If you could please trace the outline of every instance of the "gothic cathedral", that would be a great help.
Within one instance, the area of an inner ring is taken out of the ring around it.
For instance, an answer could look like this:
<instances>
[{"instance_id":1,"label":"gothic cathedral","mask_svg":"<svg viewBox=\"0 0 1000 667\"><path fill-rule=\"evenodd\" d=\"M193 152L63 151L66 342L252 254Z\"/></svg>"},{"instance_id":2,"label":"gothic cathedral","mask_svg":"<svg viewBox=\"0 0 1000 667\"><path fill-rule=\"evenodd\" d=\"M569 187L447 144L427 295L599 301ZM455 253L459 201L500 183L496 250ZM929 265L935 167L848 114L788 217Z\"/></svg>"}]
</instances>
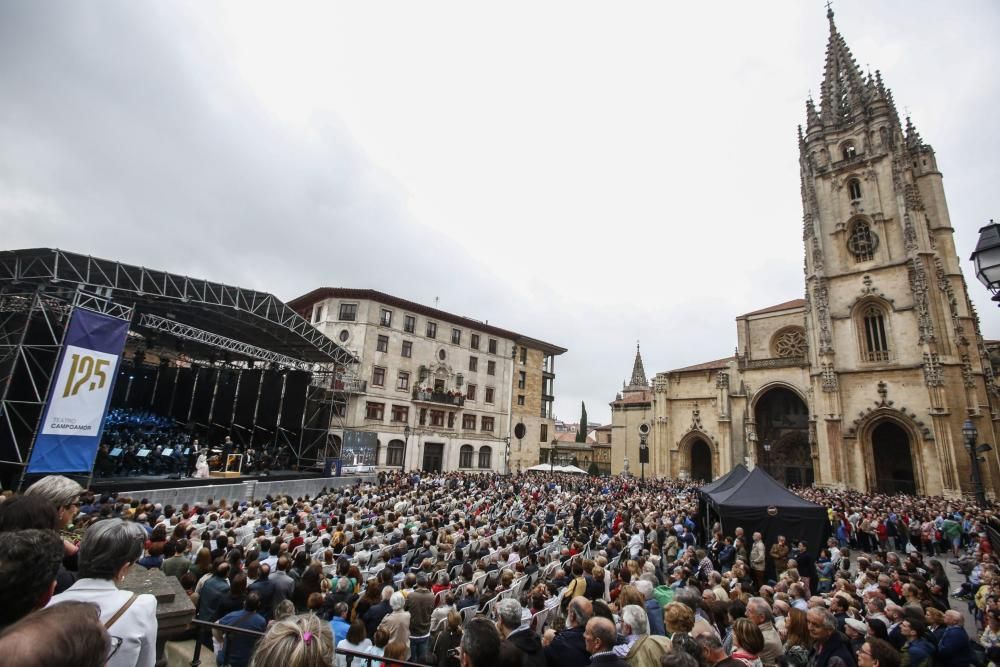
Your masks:
<instances>
[{"instance_id":1,"label":"gothic cathedral","mask_svg":"<svg viewBox=\"0 0 1000 667\"><path fill-rule=\"evenodd\" d=\"M963 422L970 418L980 433L978 442L993 445L981 467L987 494L995 497L1000 475L995 426L998 394L954 244L952 228L935 155L908 118L902 121L880 73L863 75L828 12L830 31L819 108L811 98L806 104L806 124L799 133L805 276L804 297L738 316L736 355L658 374L648 383L638 350L632 376L612 403L612 471L640 474L639 426L649 425L647 474L711 480L740 463L762 466L787 485L815 484L877 492L900 492L957 497L973 493L971 461L962 437Z\"/></svg>"}]
</instances>

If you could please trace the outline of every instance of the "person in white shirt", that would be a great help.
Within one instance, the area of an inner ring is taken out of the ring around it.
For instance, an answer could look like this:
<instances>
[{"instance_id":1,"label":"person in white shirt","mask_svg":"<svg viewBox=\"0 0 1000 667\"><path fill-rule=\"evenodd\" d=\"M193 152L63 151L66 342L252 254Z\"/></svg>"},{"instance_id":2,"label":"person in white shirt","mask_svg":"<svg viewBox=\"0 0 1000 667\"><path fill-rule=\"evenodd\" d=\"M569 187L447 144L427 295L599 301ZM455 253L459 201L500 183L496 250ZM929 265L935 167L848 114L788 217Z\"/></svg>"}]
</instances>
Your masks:
<instances>
[{"instance_id":1,"label":"person in white shirt","mask_svg":"<svg viewBox=\"0 0 1000 667\"><path fill-rule=\"evenodd\" d=\"M138 595L117 587L142 553L146 534L141 526L118 519L107 519L97 522L88 528L81 543L79 554L79 573L81 578L67 590L51 599L49 606L72 600L96 603L100 609L100 619L115 642L121 644L108 663L109 667L153 667L156 659L155 644L158 626L156 615L157 603L154 596L147 594Z\"/></svg>"}]
</instances>

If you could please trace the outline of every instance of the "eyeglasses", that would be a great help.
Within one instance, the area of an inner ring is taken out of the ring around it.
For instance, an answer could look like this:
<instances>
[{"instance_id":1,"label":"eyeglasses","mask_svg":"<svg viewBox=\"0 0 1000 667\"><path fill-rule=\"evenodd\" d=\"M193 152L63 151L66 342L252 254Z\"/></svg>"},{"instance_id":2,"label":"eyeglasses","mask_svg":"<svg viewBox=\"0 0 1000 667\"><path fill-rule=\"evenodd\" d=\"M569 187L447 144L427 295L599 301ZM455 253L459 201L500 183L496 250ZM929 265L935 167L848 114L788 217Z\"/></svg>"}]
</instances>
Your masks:
<instances>
[{"instance_id":1,"label":"eyeglasses","mask_svg":"<svg viewBox=\"0 0 1000 667\"><path fill-rule=\"evenodd\" d=\"M109 646L106 661L110 661L114 655L118 652L122 645L124 640L122 637L110 636L109 639Z\"/></svg>"},{"instance_id":2,"label":"eyeglasses","mask_svg":"<svg viewBox=\"0 0 1000 667\"><path fill-rule=\"evenodd\" d=\"M862 648L857 650L857 652L860 656L862 654L868 656L869 658L873 658L873 654L869 651L867 651Z\"/></svg>"}]
</instances>

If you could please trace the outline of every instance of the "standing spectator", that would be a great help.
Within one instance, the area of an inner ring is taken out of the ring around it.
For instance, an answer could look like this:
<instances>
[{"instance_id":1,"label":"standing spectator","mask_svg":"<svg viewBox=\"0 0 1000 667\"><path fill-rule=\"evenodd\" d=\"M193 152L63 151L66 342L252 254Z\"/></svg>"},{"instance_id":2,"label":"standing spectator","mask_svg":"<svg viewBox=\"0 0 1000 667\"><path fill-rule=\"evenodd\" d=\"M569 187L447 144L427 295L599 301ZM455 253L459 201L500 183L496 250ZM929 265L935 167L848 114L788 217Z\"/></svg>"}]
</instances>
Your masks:
<instances>
[{"instance_id":1,"label":"standing spectator","mask_svg":"<svg viewBox=\"0 0 1000 667\"><path fill-rule=\"evenodd\" d=\"M273 604L277 604L284 600L293 600L296 584L295 580L288 574L291 564L290 559L285 556L281 556L277 561L277 571L271 573L270 578L274 587L274 593Z\"/></svg>"},{"instance_id":2,"label":"standing spectator","mask_svg":"<svg viewBox=\"0 0 1000 667\"><path fill-rule=\"evenodd\" d=\"M232 667L246 667L251 659L254 646L258 640L256 636L237 633L227 633L224 640L222 654L218 656L218 665L226 664ZM245 597L243 610L234 610L219 619L219 624L262 632L267 629L267 621L259 612L261 601L259 595L251 593Z\"/></svg>"},{"instance_id":3,"label":"standing spectator","mask_svg":"<svg viewBox=\"0 0 1000 667\"><path fill-rule=\"evenodd\" d=\"M381 601L369 608L362 618L366 626L366 633L374 639L375 633L382 621L392 610L390 604L390 599L394 592L393 586L386 586L382 588Z\"/></svg>"},{"instance_id":4,"label":"standing spectator","mask_svg":"<svg viewBox=\"0 0 1000 667\"><path fill-rule=\"evenodd\" d=\"M158 625L156 615L157 602L154 596L146 594L138 595L125 590L119 590L116 584L121 582L142 553L146 533L139 525L118 519L107 519L93 524L84 535L79 552L79 580L65 592L53 597L49 604L53 605L70 600L96 603L100 608L102 622L111 634L122 639L121 645L108 662L109 667L152 667L155 662L155 642Z\"/></svg>"},{"instance_id":5,"label":"standing spectator","mask_svg":"<svg viewBox=\"0 0 1000 667\"><path fill-rule=\"evenodd\" d=\"M570 602L567 611L565 627L558 635L551 629L546 630L542 642L545 649L546 662L549 667L583 667L589 663L590 659L583 636L586 624L593 615L592 603L584 597L577 597Z\"/></svg>"},{"instance_id":6,"label":"standing spectator","mask_svg":"<svg viewBox=\"0 0 1000 667\"><path fill-rule=\"evenodd\" d=\"M406 597L405 608L410 614L410 625L409 629L410 645L410 659L416 662L422 661L428 649L430 638L430 623L431 615L434 609L435 597L427 587L428 581L425 572L419 572L416 577L416 586L410 594Z\"/></svg>"},{"instance_id":7,"label":"standing spectator","mask_svg":"<svg viewBox=\"0 0 1000 667\"><path fill-rule=\"evenodd\" d=\"M969 637L964 627L964 620L960 611L950 610L944 613L944 620L947 626L937 648L937 664L943 667L963 667L972 661L972 655L969 644Z\"/></svg>"},{"instance_id":8,"label":"standing spectator","mask_svg":"<svg viewBox=\"0 0 1000 667\"><path fill-rule=\"evenodd\" d=\"M392 611L382 619L378 629L383 629L389 634L389 642L399 642L406 647L405 655L400 657L404 660L409 660L410 650L409 640L411 615L404 608L406 600L401 592L393 592L389 600L389 604Z\"/></svg>"},{"instance_id":9,"label":"standing spectator","mask_svg":"<svg viewBox=\"0 0 1000 667\"><path fill-rule=\"evenodd\" d=\"M161 569L166 576L172 576L179 579L188 572L191 566L190 560L183 554L184 548L180 543L173 541L169 541L164 544L163 553L164 558Z\"/></svg>"},{"instance_id":10,"label":"standing spectator","mask_svg":"<svg viewBox=\"0 0 1000 667\"><path fill-rule=\"evenodd\" d=\"M36 609L46 606L52 597L64 553L62 541L54 530L29 529L0 533L0 589L4 595L4 604L0 606L0 630L14 623Z\"/></svg>"},{"instance_id":11,"label":"standing spectator","mask_svg":"<svg viewBox=\"0 0 1000 667\"><path fill-rule=\"evenodd\" d=\"M821 607L817 607L810 610L807 614L807 623L813 644L809 659L809 667L856 667L855 657L851 653L849 645L841 634L836 631L836 621L829 611Z\"/></svg>"},{"instance_id":12,"label":"standing spectator","mask_svg":"<svg viewBox=\"0 0 1000 667\"><path fill-rule=\"evenodd\" d=\"M613 651L616 640L616 630L614 624L606 618L594 617L588 621L583 635L588 653L590 654L589 665L608 667L629 667L627 663Z\"/></svg>"},{"instance_id":13,"label":"standing spectator","mask_svg":"<svg viewBox=\"0 0 1000 667\"><path fill-rule=\"evenodd\" d=\"M777 658L783 654L783 649L780 637L773 625L773 614L770 606L764 598L758 597L749 598L746 607L746 617L759 627L764 639L764 648L757 654L765 667L773 667L777 662Z\"/></svg>"},{"instance_id":14,"label":"standing spectator","mask_svg":"<svg viewBox=\"0 0 1000 667\"><path fill-rule=\"evenodd\" d=\"M355 619L351 624L346 634L346 637L337 643L335 648L339 651L348 650L363 653L369 652L372 646L372 642L367 637L364 623L360 620ZM347 667L349 657L338 652L336 656L336 667ZM352 660L352 664L360 663L357 667L362 667L365 663L356 657Z\"/></svg>"},{"instance_id":15,"label":"standing spectator","mask_svg":"<svg viewBox=\"0 0 1000 667\"><path fill-rule=\"evenodd\" d=\"M335 603L333 611L333 616L329 623L333 634L333 639L335 646L341 641L345 639L350 628L350 624L347 619L349 609L346 603L342 602Z\"/></svg>"},{"instance_id":16,"label":"standing spectator","mask_svg":"<svg viewBox=\"0 0 1000 667\"><path fill-rule=\"evenodd\" d=\"M766 549L761 532L755 532L753 535L753 542L750 552L750 565L755 586L757 588L763 585L766 571Z\"/></svg>"},{"instance_id":17,"label":"standing spectator","mask_svg":"<svg viewBox=\"0 0 1000 667\"><path fill-rule=\"evenodd\" d=\"M769 553L774 571L776 575L784 570L787 563L790 550L784 535L778 535L776 543L771 546Z\"/></svg>"}]
</instances>

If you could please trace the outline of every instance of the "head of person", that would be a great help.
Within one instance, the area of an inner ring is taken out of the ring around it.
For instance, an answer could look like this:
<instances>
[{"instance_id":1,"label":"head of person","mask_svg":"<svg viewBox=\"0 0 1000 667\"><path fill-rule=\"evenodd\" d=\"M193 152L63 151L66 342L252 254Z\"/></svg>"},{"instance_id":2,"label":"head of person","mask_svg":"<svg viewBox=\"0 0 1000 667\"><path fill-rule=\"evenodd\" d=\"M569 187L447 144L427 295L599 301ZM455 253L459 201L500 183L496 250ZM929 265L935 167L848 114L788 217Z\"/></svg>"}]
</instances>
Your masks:
<instances>
[{"instance_id":1,"label":"head of person","mask_svg":"<svg viewBox=\"0 0 1000 667\"><path fill-rule=\"evenodd\" d=\"M912 618L908 617L900 624L900 633L907 639L917 639L923 637L926 633L926 623L920 618Z\"/></svg>"},{"instance_id":2,"label":"head of person","mask_svg":"<svg viewBox=\"0 0 1000 667\"><path fill-rule=\"evenodd\" d=\"M501 638L499 633L493 623L484 618L476 618L470 620L464 630L460 644L461 650L461 667L486 667L493 664L500 652Z\"/></svg>"},{"instance_id":3,"label":"head of person","mask_svg":"<svg viewBox=\"0 0 1000 667\"><path fill-rule=\"evenodd\" d=\"M294 615L271 624L266 633L258 642L250 667L262 667L279 664L283 667L328 667L333 663L334 653L333 637L330 625L313 614Z\"/></svg>"},{"instance_id":4,"label":"head of person","mask_svg":"<svg viewBox=\"0 0 1000 667\"><path fill-rule=\"evenodd\" d=\"M835 618L831 612L823 608L815 608L807 611L807 622L810 638L815 642L823 643L835 632L837 624Z\"/></svg>"},{"instance_id":5,"label":"head of person","mask_svg":"<svg viewBox=\"0 0 1000 667\"><path fill-rule=\"evenodd\" d=\"M593 607L591 602L585 597L579 596L572 599L568 606L567 610L566 627L585 627L587 622L593 617Z\"/></svg>"},{"instance_id":6,"label":"head of person","mask_svg":"<svg viewBox=\"0 0 1000 667\"><path fill-rule=\"evenodd\" d=\"M758 625L746 618L736 619L733 625L733 645L754 656L758 655L764 647L764 639L763 634Z\"/></svg>"},{"instance_id":7,"label":"head of person","mask_svg":"<svg viewBox=\"0 0 1000 667\"><path fill-rule=\"evenodd\" d=\"M586 649L591 654L609 651L614 647L617 635L616 630L613 623L607 619L600 617L593 617L586 624L583 636Z\"/></svg>"},{"instance_id":8,"label":"head of person","mask_svg":"<svg viewBox=\"0 0 1000 667\"><path fill-rule=\"evenodd\" d=\"M891 644L886 640L870 637L865 641L857 652L857 661L858 667L900 667L901 659L900 652Z\"/></svg>"},{"instance_id":9,"label":"head of person","mask_svg":"<svg viewBox=\"0 0 1000 667\"><path fill-rule=\"evenodd\" d=\"M42 667L52 665L72 665L76 667L103 667L120 645L111 639L100 620L100 609L96 604L79 601L68 601L33 612L8 628L0 636L0 655L4 655L4 663L26 667Z\"/></svg>"},{"instance_id":10,"label":"head of person","mask_svg":"<svg viewBox=\"0 0 1000 667\"><path fill-rule=\"evenodd\" d=\"M55 589L57 573L63 560L64 552L62 540L54 530L29 529L6 532L0 535L0 588L4 596L4 604L0 606L0 628L6 627L34 610L46 606Z\"/></svg>"},{"instance_id":11,"label":"head of person","mask_svg":"<svg viewBox=\"0 0 1000 667\"><path fill-rule=\"evenodd\" d=\"M773 613L770 605L767 600L761 597L751 597L746 604L746 617L758 625L773 622Z\"/></svg>"},{"instance_id":12,"label":"head of person","mask_svg":"<svg viewBox=\"0 0 1000 667\"><path fill-rule=\"evenodd\" d=\"M84 489L80 484L69 478L59 475L49 475L39 480L33 484L25 491L25 495L37 495L49 501L57 511L58 528L62 529L69 525L78 513L80 503L79 498Z\"/></svg>"},{"instance_id":13,"label":"head of person","mask_svg":"<svg viewBox=\"0 0 1000 667\"><path fill-rule=\"evenodd\" d=\"M949 626L961 627L964 623L964 619L960 611L952 609L945 612L944 615L944 622Z\"/></svg>"},{"instance_id":14,"label":"head of person","mask_svg":"<svg viewBox=\"0 0 1000 667\"><path fill-rule=\"evenodd\" d=\"M58 530L64 527L55 506L46 498L40 495L16 495L0 503L0 533L10 531L32 529L54 529Z\"/></svg>"},{"instance_id":15,"label":"head of person","mask_svg":"<svg viewBox=\"0 0 1000 667\"><path fill-rule=\"evenodd\" d=\"M502 637L506 637L521 625L522 611L521 605L516 599L510 598L505 598L496 603L494 608L497 621L497 628Z\"/></svg>"},{"instance_id":16,"label":"head of person","mask_svg":"<svg viewBox=\"0 0 1000 667\"><path fill-rule=\"evenodd\" d=\"M676 633L688 633L693 629L695 621L695 615L693 610L686 605L679 602L670 602L664 610L664 621L667 632L671 634Z\"/></svg>"},{"instance_id":17,"label":"head of person","mask_svg":"<svg viewBox=\"0 0 1000 667\"><path fill-rule=\"evenodd\" d=\"M648 617L643 607L633 604L625 606L621 612L621 616L622 634L629 636L631 635L644 636L649 634L649 624Z\"/></svg>"},{"instance_id":18,"label":"head of person","mask_svg":"<svg viewBox=\"0 0 1000 667\"><path fill-rule=\"evenodd\" d=\"M401 592L393 592L389 600L390 607L393 612L398 612L403 610L405 606L405 602L406 598Z\"/></svg>"},{"instance_id":19,"label":"head of person","mask_svg":"<svg viewBox=\"0 0 1000 667\"><path fill-rule=\"evenodd\" d=\"M112 580L122 580L129 568L143 554L143 545L146 538L146 531L137 524L119 519L106 519L89 526L81 541L78 559L78 569L81 578L88 578Z\"/></svg>"}]
</instances>

